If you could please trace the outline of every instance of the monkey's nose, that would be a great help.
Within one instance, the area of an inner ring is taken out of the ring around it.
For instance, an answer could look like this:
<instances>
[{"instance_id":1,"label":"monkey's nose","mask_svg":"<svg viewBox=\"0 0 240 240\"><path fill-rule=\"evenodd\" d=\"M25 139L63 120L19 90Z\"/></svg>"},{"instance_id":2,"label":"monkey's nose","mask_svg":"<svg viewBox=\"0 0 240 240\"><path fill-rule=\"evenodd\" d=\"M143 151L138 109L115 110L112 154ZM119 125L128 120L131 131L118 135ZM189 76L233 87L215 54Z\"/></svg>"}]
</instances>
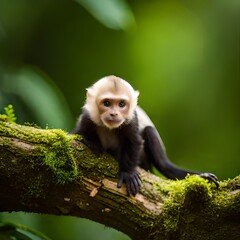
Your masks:
<instances>
[{"instance_id":1,"label":"monkey's nose","mask_svg":"<svg viewBox=\"0 0 240 240\"><path fill-rule=\"evenodd\" d=\"M109 116L113 117L117 116L117 113L115 112L113 112L109 114L111 115Z\"/></svg>"}]
</instances>

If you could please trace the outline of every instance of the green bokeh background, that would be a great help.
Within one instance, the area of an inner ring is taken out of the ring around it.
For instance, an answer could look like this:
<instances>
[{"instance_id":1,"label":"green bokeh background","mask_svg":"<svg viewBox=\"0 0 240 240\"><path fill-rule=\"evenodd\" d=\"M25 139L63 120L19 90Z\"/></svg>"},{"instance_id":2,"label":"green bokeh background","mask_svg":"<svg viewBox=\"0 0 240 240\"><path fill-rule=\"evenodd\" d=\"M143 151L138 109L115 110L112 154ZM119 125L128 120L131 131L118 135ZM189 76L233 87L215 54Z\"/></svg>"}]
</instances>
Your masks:
<instances>
[{"instance_id":1,"label":"green bokeh background","mask_svg":"<svg viewBox=\"0 0 240 240\"><path fill-rule=\"evenodd\" d=\"M215 173L221 179L233 178L240 173L240 113L239 44L240 2L236 0L227 1L223 0L160 0L145 1L141 0L85 0L70 1L66 0L0 0L0 111L9 104L13 104L19 123L34 122L42 127L61 128L67 131L72 130L85 98L85 89L98 79L106 75L114 74L127 80L140 92L139 103L150 116L158 129L166 146L169 157L174 163L186 168ZM0 219L16 221L33 227L43 232L53 239L89 240L94 239L130 239L123 234L87 220L69 217L42 216L33 214L13 213L0 214Z\"/></svg>"}]
</instances>

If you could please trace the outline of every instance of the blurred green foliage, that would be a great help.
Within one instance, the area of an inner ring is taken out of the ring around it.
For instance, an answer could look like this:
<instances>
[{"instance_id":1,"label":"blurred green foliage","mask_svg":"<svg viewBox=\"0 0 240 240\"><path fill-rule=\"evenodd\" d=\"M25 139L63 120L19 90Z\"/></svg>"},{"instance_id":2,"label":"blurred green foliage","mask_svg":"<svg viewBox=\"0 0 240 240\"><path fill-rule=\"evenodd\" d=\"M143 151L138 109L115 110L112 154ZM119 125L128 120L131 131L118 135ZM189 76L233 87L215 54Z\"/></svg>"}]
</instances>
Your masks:
<instances>
[{"instance_id":1,"label":"blurred green foliage","mask_svg":"<svg viewBox=\"0 0 240 240\"><path fill-rule=\"evenodd\" d=\"M4 108L5 113L4 114L3 116L6 116L6 120L11 123L16 123L17 118L16 117L15 115L13 106L10 104L8 106Z\"/></svg>"},{"instance_id":2,"label":"blurred green foliage","mask_svg":"<svg viewBox=\"0 0 240 240\"><path fill-rule=\"evenodd\" d=\"M195 1L183 0L154 0L150 1L138 0L106 0L102 1L86 0L67 1L47 0L36 1L22 0L0 0L0 110L12 103L19 123L34 122L43 127L50 127L71 130L84 102L86 88L98 79L106 75L115 74L127 80L141 92L139 102L151 117L162 136L171 159L179 165L188 168L215 173L220 179L231 178L240 173L240 112L239 45L240 1L236 0L199 0ZM41 217L34 215L9 215L5 214L0 216L5 219L12 218L38 228L54 239L128 239L119 233L104 229L97 224L74 218Z\"/></svg>"},{"instance_id":3,"label":"blurred green foliage","mask_svg":"<svg viewBox=\"0 0 240 240\"><path fill-rule=\"evenodd\" d=\"M36 231L36 230L20 224L18 224L11 222L4 222L0 221L0 239L3 240L30 240L37 237L43 240L52 240L40 232Z\"/></svg>"}]
</instances>

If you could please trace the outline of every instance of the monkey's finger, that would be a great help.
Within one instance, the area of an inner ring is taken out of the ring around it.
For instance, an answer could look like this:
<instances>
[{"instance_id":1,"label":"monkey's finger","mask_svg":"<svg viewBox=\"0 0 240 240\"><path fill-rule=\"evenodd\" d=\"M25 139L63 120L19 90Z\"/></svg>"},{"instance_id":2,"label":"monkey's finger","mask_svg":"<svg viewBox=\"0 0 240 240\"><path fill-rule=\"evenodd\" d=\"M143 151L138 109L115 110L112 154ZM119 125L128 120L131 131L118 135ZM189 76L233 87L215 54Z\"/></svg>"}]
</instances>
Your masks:
<instances>
[{"instance_id":1,"label":"monkey's finger","mask_svg":"<svg viewBox=\"0 0 240 240\"><path fill-rule=\"evenodd\" d=\"M132 180L132 181L134 185L136 190L138 190L141 184L141 183L137 177L134 177Z\"/></svg>"},{"instance_id":2,"label":"monkey's finger","mask_svg":"<svg viewBox=\"0 0 240 240\"><path fill-rule=\"evenodd\" d=\"M142 182L140 176L137 174L136 178L135 178L138 184L138 186L140 186Z\"/></svg>"},{"instance_id":3,"label":"monkey's finger","mask_svg":"<svg viewBox=\"0 0 240 240\"><path fill-rule=\"evenodd\" d=\"M136 176L132 179L135 189L135 194L139 193L140 189L141 183L140 179Z\"/></svg>"},{"instance_id":4,"label":"monkey's finger","mask_svg":"<svg viewBox=\"0 0 240 240\"><path fill-rule=\"evenodd\" d=\"M137 186L137 184L136 186L133 180L135 179L131 179L129 182L129 188L130 192L129 193L133 195L134 197L138 191Z\"/></svg>"},{"instance_id":5,"label":"monkey's finger","mask_svg":"<svg viewBox=\"0 0 240 240\"><path fill-rule=\"evenodd\" d=\"M126 178L125 183L128 195L131 195L132 193L131 183L128 178L127 180Z\"/></svg>"},{"instance_id":6,"label":"monkey's finger","mask_svg":"<svg viewBox=\"0 0 240 240\"><path fill-rule=\"evenodd\" d=\"M218 189L219 185L217 176L211 173L201 173L200 176L201 177L208 180L208 181L213 182L216 186Z\"/></svg>"},{"instance_id":7,"label":"monkey's finger","mask_svg":"<svg viewBox=\"0 0 240 240\"><path fill-rule=\"evenodd\" d=\"M214 178L217 176L213 175L215 176L211 176L208 178L207 179L215 184L217 188L219 187L219 183L217 178Z\"/></svg>"},{"instance_id":8,"label":"monkey's finger","mask_svg":"<svg viewBox=\"0 0 240 240\"><path fill-rule=\"evenodd\" d=\"M117 185L118 188L121 188L123 184L123 179L124 181L123 176L120 172Z\"/></svg>"}]
</instances>

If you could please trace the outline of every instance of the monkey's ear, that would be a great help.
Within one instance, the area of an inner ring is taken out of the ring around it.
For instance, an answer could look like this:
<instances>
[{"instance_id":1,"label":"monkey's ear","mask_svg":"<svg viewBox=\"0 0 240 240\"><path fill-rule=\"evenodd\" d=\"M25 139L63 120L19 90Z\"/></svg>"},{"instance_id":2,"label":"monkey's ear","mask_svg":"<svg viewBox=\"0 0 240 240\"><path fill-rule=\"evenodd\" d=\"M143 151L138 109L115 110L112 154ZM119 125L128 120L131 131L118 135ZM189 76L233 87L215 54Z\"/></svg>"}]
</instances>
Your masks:
<instances>
[{"instance_id":1,"label":"monkey's ear","mask_svg":"<svg viewBox=\"0 0 240 240\"><path fill-rule=\"evenodd\" d=\"M87 98L90 98L94 96L94 89L92 88L88 88L86 89L87 93L86 91Z\"/></svg>"},{"instance_id":2,"label":"monkey's ear","mask_svg":"<svg viewBox=\"0 0 240 240\"><path fill-rule=\"evenodd\" d=\"M140 92L136 90L135 91L135 97L137 98L139 96Z\"/></svg>"}]
</instances>

